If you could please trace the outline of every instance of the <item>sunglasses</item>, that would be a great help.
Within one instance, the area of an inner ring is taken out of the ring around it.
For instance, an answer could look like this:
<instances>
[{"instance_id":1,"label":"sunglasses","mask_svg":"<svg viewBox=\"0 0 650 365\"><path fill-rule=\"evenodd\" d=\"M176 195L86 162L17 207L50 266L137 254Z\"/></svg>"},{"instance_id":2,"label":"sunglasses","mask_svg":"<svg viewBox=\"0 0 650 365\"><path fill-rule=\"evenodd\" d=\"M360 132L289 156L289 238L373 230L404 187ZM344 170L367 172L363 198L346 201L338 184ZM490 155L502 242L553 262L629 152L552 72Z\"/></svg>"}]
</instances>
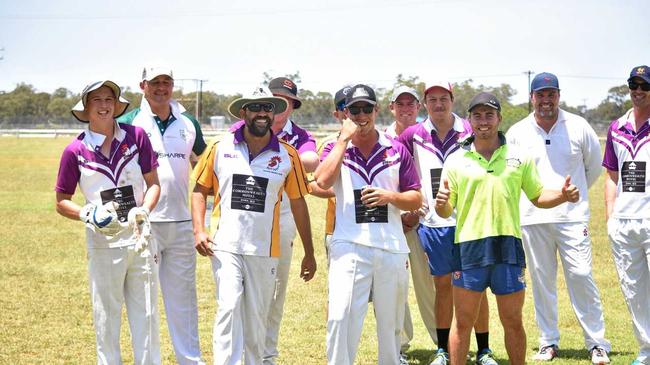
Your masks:
<instances>
[{"instance_id":1,"label":"sunglasses","mask_svg":"<svg viewBox=\"0 0 650 365\"><path fill-rule=\"evenodd\" d=\"M251 112L259 112L263 110L265 112L271 112L275 109L274 104L270 103L250 103L252 104L247 104L244 108Z\"/></svg>"},{"instance_id":2,"label":"sunglasses","mask_svg":"<svg viewBox=\"0 0 650 365\"><path fill-rule=\"evenodd\" d=\"M636 90L640 87L642 91L650 91L650 84L646 83L629 82L628 85L629 89L632 90Z\"/></svg>"},{"instance_id":3,"label":"sunglasses","mask_svg":"<svg viewBox=\"0 0 650 365\"><path fill-rule=\"evenodd\" d=\"M352 106L348 107L349 112L353 115L357 115L361 113L362 112L365 114L371 114L373 111L375 107L373 105L369 105L361 107L357 106Z\"/></svg>"}]
</instances>

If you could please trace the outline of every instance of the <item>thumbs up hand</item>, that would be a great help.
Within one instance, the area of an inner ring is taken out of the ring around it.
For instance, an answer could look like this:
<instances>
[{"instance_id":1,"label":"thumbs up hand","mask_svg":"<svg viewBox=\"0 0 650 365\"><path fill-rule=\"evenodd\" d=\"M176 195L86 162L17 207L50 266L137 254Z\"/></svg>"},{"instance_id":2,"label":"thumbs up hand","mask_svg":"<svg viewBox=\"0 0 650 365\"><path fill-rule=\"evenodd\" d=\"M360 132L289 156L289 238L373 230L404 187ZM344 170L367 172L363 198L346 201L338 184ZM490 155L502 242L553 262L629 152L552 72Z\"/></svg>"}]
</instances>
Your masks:
<instances>
[{"instance_id":1,"label":"thumbs up hand","mask_svg":"<svg viewBox=\"0 0 650 365\"><path fill-rule=\"evenodd\" d=\"M565 198L568 202L575 203L579 200L580 194L578 189L575 185L571 184L571 179L570 175L567 175L564 184L562 188L562 193Z\"/></svg>"},{"instance_id":2,"label":"thumbs up hand","mask_svg":"<svg viewBox=\"0 0 650 365\"><path fill-rule=\"evenodd\" d=\"M450 194L449 185L447 178L443 178L442 183L438 190L436 197L436 207L443 207L447 205L449 198Z\"/></svg>"}]
</instances>

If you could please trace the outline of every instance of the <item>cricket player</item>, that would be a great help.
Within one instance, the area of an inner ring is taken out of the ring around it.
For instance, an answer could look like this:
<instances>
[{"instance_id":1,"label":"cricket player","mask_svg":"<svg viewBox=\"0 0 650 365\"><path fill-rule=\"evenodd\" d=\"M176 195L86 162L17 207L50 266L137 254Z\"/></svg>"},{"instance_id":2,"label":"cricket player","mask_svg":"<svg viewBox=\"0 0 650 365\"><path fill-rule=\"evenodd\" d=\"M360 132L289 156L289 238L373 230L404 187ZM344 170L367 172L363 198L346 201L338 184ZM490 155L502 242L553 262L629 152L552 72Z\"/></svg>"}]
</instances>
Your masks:
<instances>
[{"instance_id":1,"label":"cricket player","mask_svg":"<svg viewBox=\"0 0 650 365\"><path fill-rule=\"evenodd\" d=\"M328 365L352 365L355 358L371 291L374 305L377 327L379 364L400 364L400 330L403 326L405 302L407 298L408 284L407 262L409 250L402 229L400 212L417 210L421 205L420 183L410 155L404 146L375 129L375 120L378 110L375 92L368 86L360 84L351 88L346 97L345 113L348 119L344 120L338 140L324 149L321 163L315 173L316 182L323 189L334 188L336 199L336 223L330 246L329 295L327 338L327 351Z\"/></svg>"},{"instance_id":2,"label":"cricket player","mask_svg":"<svg viewBox=\"0 0 650 365\"><path fill-rule=\"evenodd\" d=\"M296 233L296 226L291 210L290 201L285 192L281 203L280 222L280 243L281 247L276 279L275 292L273 296L268 318L264 360L264 365L275 365L277 356L279 355L278 348L279 334L285 300L293 250L293 243ZM296 84L291 80L285 77L273 78L269 83L269 88L274 96L285 99L287 106L286 110L275 114L271 130L277 137L294 147L298 152L306 173L314 172L319 163L315 139L309 132L302 128L290 118L293 112L301 107L302 102L297 95L298 89Z\"/></svg>"},{"instance_id":3,"label":"cricket player","mask_svg":"<svg viewBox=\"0 0 650 365\"><path fill-rule=\"evenodd\" d=\"M149 137L159 162L158 174L161 187L160 199L150 216L153 237L159 252L159 280L164 302L169 331L177 361L179 365L202 364L198 332L198 313L196 289L196 257L188 199L189 191L189 172L197 157L206 148L199 122L182 107L172 96L174 82L172 70L168 67L155 66L144 68L140 84L144 95L140 107L120 117L118 121L143 128Z\"/></svg>"},{"instance_id":4,"label":"cricket player","mask_svg":"<svg viewBox=\"0 0 650 365\"><path fill-rule=\"evenodd\" d=\"M437 193L435 211L442 218L450 217L455 207L457 221L453 253L455 265L452 277L455 317L451 330L449 343L451 365L465 365L469 343L469 337L484 292L488 286L495 295L502 325L504 329L504 340L510 363L514 365L525 364L526 336L522 318L522 312L525 295L525 258L521 240L519 212L519 201L522 190L536 207L551 208L567 201L576 202L579 198L579 191L567 175L560 190L544 189L533 160L515 147L506 144L505 136L497 130L502 119L500 102L491 94L483 92L476 95L471 101L468 109L473 135L461 144L461 148L448 157L443 167L442 182Z\"/></svg>"},{"instance_id":5,"label":"cricket player","mask_svg":"<svg viewBox=\"0 0 650 365\"><path fill-rule=\"evenodd\" d=\"M297 151L292 146L278 138L271 130L274 114L283 112L288 107L285 99L273 96L267 87L259 87L251 95L237 99L229 105L229 111L234 117L243 119L244 123L217 142L212 143L197 164L193 176L197 180L192 196L192 213L196 249L200 254L211 258L217 293L217 308L213 336L214 364L262 364L264 355L267 320L274 292L281 247L280 206L282 194L286 192L305 253L302 262L300 275L306 282L313 278L316 268L308 209L304 196L309 193L305 173ZM212 238L206 232L204 226L207 195L214 191L215 201L213 215L218 216L218 226Z\"/></svg>"},{"instance_id":6,"label":"cricket player","mask_svg":"<svg viewBox=\"0 0 650 365\"><path fill-rule=\"evenodd\" d=\"M420 217L418 211L406 211L401 213L402 225L409 249L409 260L412 279L419 310L424 323L433 342L437 343L436 330L436 321L434 307L436 293L433 278L429 272L427 257L420 242L417 232ZM408 128L417 124L417 118L420 107L419 97L414 89L405 85L400 85L393 90L390 99L389 108L394 118L394 122L386 128L385 132L389 137L397 139ZM400 365L408 365L406 353L410 346L410 342L413 338L413 326L408 301L406 303L404 324L401 333Z\"/></svg>"},{"instance_id":7,"label":"cricket player","mask_svg":"<svg viewBox=\"0 0 650 365\"><path fill-rule=\"evenodd\" d=\"M115 119L125 112L129 102L122 98L120 88L114 82L106 80L92 83L83 90L80 101L72 108L72 114L80 121L87 124L87 129L65 148L61 157L56 186L56 211L63 216L75 220L81 220L85 225L90 289L96 338L97 364L122 364L120 348L120 331L122 304L126 304L135 364L161 364L157 302L157 258L155 248L149 245L150 231L149 212L153 210L159 198L160 188L156 171L158 161L146 133L140 128L117 123ZM81 206L72 200L77 184L85 199L85 205Z\"/></svg>"},{"instance_id":8,"label":"cricket player","mask_svg":"<svg viewBox=\"0 0 650 365\"><path fill-rule=\"evenodd\" d=\"M438 190L443 165L448 156L460 148L460 143L472 134L470 123L452 112L454 96L451 83L442 81L430 83L424 93L424 101L428 116L425 121L412 127L407 128L398 138L412 154L422 182L426 208L422 210L419 224L415 231L419 238L418 242L424 261L426 271L419 274L420 290L427 299L425 308L435 313L431 330L436 333L438 348L431 360L431 365L445 365L449 363L449 352L448 340L453 317L453 303L451 274L453 265L453 252L455 229L455 216L444 218L438 216L434 210L436 194ZM480 303L480 309L474 327L477 344L477 356L476 363L480 365L497 365L489 346L489 307L484 293ZM418 288L418 281L415 277L416 270L412 268L414 277L414 287ZM415 260L411 258L412 267ZM413 257L413 247L410 253Z\"/></svg>"},{"instance_id":9,"label":"cricket player","mask_svg":"<svg viewBox=\"0 0 650 365\"><path fill-rule=\"evenodd\" d=\"M608 235L624 298L631 315L634 332L640 347L638 355L631 365L650 365L650 306L647 301L650 296L650 209L650 179L648 175L648 162L650 162L650 146L647 142L650 138L650 67L644 65L633 68L627 81L633 107L610 125L607 135L603 164L607 171L605 182L605 203Z\"/></svg>"},{"instance_id":10,"label":"cricket player","mask_svg":"<svg viewBox=\"0 0 650 365\"><path fill-rule=\"evenodd\" d=\"M531 84L531 101L535 109L530 115L510 128L506 135L508 143L525 150L534 160L541 178L550 185L561 185L567 175L571 175L573 182L581 192L581 200L575 204L565 204L552 209L537 209L526 198L520 202L523 246L527 257L534 298L536 320L540 331L539 350L532 359L536 361L549 361L558 356L560 333L558 326L557 293L557 255L559 254L571 303L584 334L586 347L593 364L609 364L608 353L612 346L605 337L605 327L600 295L592 275L592 263L591 241L588 228L589 218L588 190L597 180L601 172L601 149L596 133L584 118L560 109L559 105L560 97L559 81L555 75L545 72L536 75Z\"/></svg>"}]
</instances>

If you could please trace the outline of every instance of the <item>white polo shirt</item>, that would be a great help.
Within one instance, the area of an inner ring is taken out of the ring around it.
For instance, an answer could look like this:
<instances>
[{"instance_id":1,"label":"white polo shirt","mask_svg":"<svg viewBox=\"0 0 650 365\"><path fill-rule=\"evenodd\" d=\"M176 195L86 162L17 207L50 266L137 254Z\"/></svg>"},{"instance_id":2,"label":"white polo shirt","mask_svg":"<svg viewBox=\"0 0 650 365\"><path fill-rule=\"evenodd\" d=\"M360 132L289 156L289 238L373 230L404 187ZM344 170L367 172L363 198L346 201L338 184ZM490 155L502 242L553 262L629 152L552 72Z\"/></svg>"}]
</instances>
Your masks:
<instances>
[{"instance_id":1,"label":"white polo shirt","mask_svg":"<svg viewBox=\"0 0 650 365\"><path fill-rule=\"evenodd\" d=\"M248 146L244 140L243 125L224 137L218 142L214 142L202 156L194 170L193 177L199 185L212 189L215 193L215 208L212 215L218 218L218 225L213 238L213 249L245 255L278 257L280 255L279 230L280 202L282 193L286 191L287 195L290 199L298 199L309 193L305 173L297 152L292 146L272 135L269 144L254 158L250 161Z\"/></svg>"},{"instance_id":2,"label":"white polo shirt","mask_svg":"<svg viewBox=\"0 0 650 365\"><path fill-rule=\"evenodd\" d=\"M151 222L174 222L191 220L188 201L189 191L190 158L193 151L199 156L206 147L198 122L183 113L184 109L174 100L170 101L171 114L169 123L164 130L159 127L156 115L152 111L144 96L140 107L121 117L119 121L141 127L145 130L151 141L153 148L157 153L160 166L157 170L161 188L160 198L150 216Z\"/></svg>"},{"instance_id":3,"label":"white polo shirt","mask_svg":"<svg viewBox=\"0 0 650 365\"><path fill-rule=\"evenodd\" d=\"M570 222L589 222L588 188L598 179L602 171L601 164L601 150L598 138L594 130L584 118L560 109L557 121L548 133L538 125L532 113L522 120L512 125L506 134L507 144L516 145L534 159L538 172L541 177L545 187L551 189L561 189L567 175L571 175L571 182L580 190L580 200L576 203L562 204L552 209L541 209L536 207L527 199L520 199L521 217L521 225Z\"/></svg>"},{"instance_id":4,"label":"white polo shirt","mask_svg":"<svg viewBox=\"0 0 650 365\"><path fill-rule=\"evenodd\" d=\"M404 145L386 136L384 132L377 131L379 138L368 159L364 158L357 147L350 142L347 147L339 174L333 186L336 198L336 223L331 242L343 241L381 249L396 253L408 253L409 251L401 224L400 210L391 204L373 209L366 208L360 201L360 193L363 187L368 185L398 192L420 189L420 181L411 156ZM321 158L323 161L332 149L333 143L324 148Z\"/></svg>"},{"instance_id":5,"label":"white polo shirt","mask_svg":"<svg viewBox=\"0 0 650 365\"><path fill-rule=\"evenodd\" d=\"M602 165L609 170L618 172L619 176L617 186L617 192L612 217L623 219L639 219L650 218L650 180L648 173L650 158L650 120L646 120L635 133L633 126L636 125L632 108L620 118L612 122L607 134L604 157Z\"/></svg>"},{"instance_id":6,"label":"white polo shirt","mask_svg":"<svg viewBox=\"0 0 650 365\"><path fill-rule=\"evenodd\" d=\"M60 162L55 191L61 193L73 195L78 185L87 202L99 205L114 201L119 204L118 217L125 227L120 233L113 237L108 237L87 227L87 244L89 248L106 248L121 247L133 244L132 230L128 228L127 220L128 212L132 207L142 206L146 185L143 175L157 168L158 162L147 135L141 128L115 123L115 132L108 159L100 151L105 136L87 129L64 149Z\"/></svg>"},{"instance_id":7,"label":"white polo shirt","mask_svg":"<svg viewBox=\"0 0 650 365\"><path fill-rule=\"evenodd\" d=\"M421 123L408 128L396 139L405 145L415 160L415 165L423 187L422 192L429 209L429 213L421 219L421 223L429 227L448 227L456 225L455 212L448 218L439 217L434 210L436 195L438 191L441 179L441 175L444 162L448 156L459 148L459 142L472 134L470 123L453 113L454 120L452 128L445 136L438 136L435 126L429 118Z\"/></svg>"}]
</instances>

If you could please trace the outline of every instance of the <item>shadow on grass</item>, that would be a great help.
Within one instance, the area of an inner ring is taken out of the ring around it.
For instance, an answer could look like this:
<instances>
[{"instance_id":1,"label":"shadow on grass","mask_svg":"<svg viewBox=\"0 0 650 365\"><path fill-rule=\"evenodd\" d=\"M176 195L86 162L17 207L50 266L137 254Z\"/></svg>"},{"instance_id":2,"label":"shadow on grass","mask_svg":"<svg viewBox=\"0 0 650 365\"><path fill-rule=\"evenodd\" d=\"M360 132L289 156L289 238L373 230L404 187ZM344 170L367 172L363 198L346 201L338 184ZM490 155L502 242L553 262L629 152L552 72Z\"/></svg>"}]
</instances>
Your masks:
<instances>
[{"instance_id":1,"label":"shadow on grass","mask_svg":"<svg viewBox=\"0 0 650 365\"><path fill-rule=\"evenodd\" d=\"M416 349L412 351L407 352L408 361L410 365L428 365L434 352L433 350ZM589 352L585 349L571 349L561 348L559 354L559 359L576 360L584 360L589 359ZM503 354L498 353L494 353L495 359L499 365L509 364L505 351ZM615 358L619 356L628 356L634 354L630 351L613 351L609 353L610 359L613 357ZM475 359L475 352L470 351L471 361L466 362L469 364L473 364ZM541 364L541 362L532 361L530 353L527 357L528 363L534 364L538 363ZM537 347L534 351L538 351Z\"/></svg>"}]
</instances>

